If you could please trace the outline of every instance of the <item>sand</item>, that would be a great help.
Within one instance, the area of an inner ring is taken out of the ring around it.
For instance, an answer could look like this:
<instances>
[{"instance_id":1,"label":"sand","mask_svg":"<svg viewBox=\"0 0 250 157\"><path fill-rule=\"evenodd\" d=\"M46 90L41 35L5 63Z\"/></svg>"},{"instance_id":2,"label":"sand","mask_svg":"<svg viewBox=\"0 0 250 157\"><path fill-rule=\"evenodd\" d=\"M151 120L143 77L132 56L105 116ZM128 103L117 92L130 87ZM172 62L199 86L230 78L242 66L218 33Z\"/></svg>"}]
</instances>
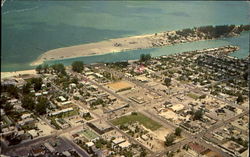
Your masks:
<instances>
[{"instance_id":1,"label":"sand","mask_svg":"<svg viewBox=\"0 0 250 157\"><path fill-rule=\"evenodd\" d=\"M119 52L129 50L142 49L155 47L155 44L161 45L163 40L165 37L166 32L164 33L157 33L157 35L153 34L137 36L128 37L122 38L112 39L94 43L85 44L67 47L55 49L46 52L39 57L34 61L31 64L31 66L35 66L41 64L45 61L53 60L57 60L69 58L73 58L85 56L102 55L100 54ZM171 44L165 41L163 45L169 45ZM174 32L173 30L171 33Z\"/></svg>"},{"instance_id":2,"label":"sand","mask_svg":"<svg viewBox=\"0 0 250 157\"><path fill-rule=\"evenodd\" d=\"M34 70L25 70L23 71L8 72L1 72L1 79L12 77L18 76L21 75L35 75L36 73L36 71Z\"/></svg>"}]
</instances>

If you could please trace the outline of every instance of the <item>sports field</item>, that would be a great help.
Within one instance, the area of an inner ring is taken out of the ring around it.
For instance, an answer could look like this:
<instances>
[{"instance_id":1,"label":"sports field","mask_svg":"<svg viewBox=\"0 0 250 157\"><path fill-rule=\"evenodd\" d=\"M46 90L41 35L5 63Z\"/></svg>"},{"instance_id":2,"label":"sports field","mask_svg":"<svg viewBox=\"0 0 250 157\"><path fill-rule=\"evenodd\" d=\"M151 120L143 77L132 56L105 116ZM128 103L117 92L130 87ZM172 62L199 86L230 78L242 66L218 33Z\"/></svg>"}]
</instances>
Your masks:
<instances>
[{"instance_id":1,"label":"sports field","mask_svg":"<svg viewBox=\"0 0 250 157\"><path fill-rule=\"evenodd\" d=\"M125 116L123 116L119 118L112 120L111 123L113 123L115 125L119 125L133 123L138 122L144 126L145 127L153 131L154 131L161 127L162 126L158 123L154 121L148 117L140 113L136 113L138 114L133 114Z\"/></svg>"}]
</instances>

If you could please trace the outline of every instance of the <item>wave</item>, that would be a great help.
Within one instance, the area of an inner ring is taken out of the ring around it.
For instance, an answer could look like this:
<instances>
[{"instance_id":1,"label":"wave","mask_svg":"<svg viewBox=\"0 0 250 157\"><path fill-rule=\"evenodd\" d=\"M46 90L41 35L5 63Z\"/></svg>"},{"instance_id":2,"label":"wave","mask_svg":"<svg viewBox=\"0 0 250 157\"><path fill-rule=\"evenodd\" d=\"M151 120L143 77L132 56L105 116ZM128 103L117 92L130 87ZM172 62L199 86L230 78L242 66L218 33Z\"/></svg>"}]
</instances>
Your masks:
<instances>
[{"instance_id":1,"label":"wave","mask_svg":"<svg viewBox=\"0 0 250 157\"><path fill-rule=\"evenodd\" d=\"M24 9L14 10L3 12L3 15L11 13L23 12L32 10L40 8L38 6L36 7L28 8Z\"/></svg>"}]
</instances>

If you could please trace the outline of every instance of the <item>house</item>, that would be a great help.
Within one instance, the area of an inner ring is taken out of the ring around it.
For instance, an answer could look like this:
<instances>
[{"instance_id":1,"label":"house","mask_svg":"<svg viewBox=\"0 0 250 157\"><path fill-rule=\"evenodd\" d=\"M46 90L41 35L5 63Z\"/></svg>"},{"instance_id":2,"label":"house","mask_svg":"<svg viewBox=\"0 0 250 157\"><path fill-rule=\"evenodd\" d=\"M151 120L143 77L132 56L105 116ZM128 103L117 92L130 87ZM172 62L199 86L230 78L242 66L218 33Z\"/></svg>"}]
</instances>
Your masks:
<instances>
[{"instance_id":1,"label":"house","mask_svg":"<svg viewBox=\"0 0 250 157\"><path fill-rule=\"evenodd\" d=\"M123 142L117 145L123 149L127 148L131 146L131 143L127 141Z\"/></svg>"},{"instance_id":2,"label":"house","mask_svg":"<svg viewBox=\"0 0 250 157\"><path fill-rule=\"evenodd\" d=\"M174 112L179 112L183 110L184 109L184 105L180 104L177 104L170 107Z\"/></svg>"},{"instance_id":3,"label":"house","mask_svg":"<svg viewBox=\"0 0 250 157\"><path fill-rule=\"evenodd\" d=\"M62 151L62 154L68 157L72 156L70 155L72 154L68 151L64 151L63 153Z\"/></svg>"},{"instance_id":4,"label":"house","mask_svg":"<svg viewBox=\"0 0 250 157\"><path fill-rule=\"evenodd\" d=\"M4 110L2 109L0 109L0 115L4 116L5 114Z\"/></svg>"},{"instance_id":5,"label":"house","mask_svg":"<svg viewBox=\"0 0 250 157\"><path fill-rule=\"evenodd\" d=\"M36 98L37 96L41 96L43 94L41 93L35 93Z\"/></svg>"},{"instance_id":6,"label":"house","mask_svg":"<svg viewBox=\"0 0 250 157\"><path fill-rule=\"evenodd\" d=\"M66 102L62 102L61 105L63 106L64 105L68 105L72 103L71 101L64 101Z\"/></svg>"},{"instance_id":7,"label":"house","mask_svg":"<svg viewBox=\"0 0 250 157\"><path fill-rule=\"evenodd\" d=\"M18 101L18 99L10 99L12 100L8 100L7 102L13 104L17 103Z\"/></svg>"},{"instance_id":8,"label":"house","mask_svg":"<svg viewBox=\"0 0 250 157\"><path fill-rule=\"evenodd\" d=\"M35 119L33 118L28 118L24 119L18 122L18 124L22 126L22 125L31 124L35 122Z\"/></svg>"},{"instance_id":9,"label":"house","mask_svg":"<svg viewBox=\"0 0 250 157\"><path fill-rule=\"evenodd\" d=\"M65 129L71 126L63 119L61 118L57 118L55 119L57 123L62 129Z\"/></svg>"},{"instance_id":10,"label":"house","mask_svg":"<svg viewBox=\"0 0 250 157\"><path fill-rule=\"evenodd\" d=\"M39 136L37 131L33 129L31 130L28 131L28 132L32 137L33 138L38 137Z\"/></svg>"},{"instance_id":11,"label":"house","mask_svg":"<svg viewBox=\"0 0 250 157\"><path fill-rule=\"evenodd\" d=\"M42 155L44 155L45 152L42 148L38 147L37 148L33 148L32 150L32 154L36 157Z\"/></svg>"},{"instance_id":12,"label":"house","mask_svg":"<svg viewBox=\"0 0 250 157\"><path fill-rule=\"evenodd\" d=\"M100 120L97 120L90 123L87 123L88 127L89 126L95 131L99 134L103 134L112 130L113 129L109 124L104 121Z\"/></svg>"},{"instance_id":13,"label":"house","mask_svg":"<svg viewBox=\"0 0 250 157\"><path fill-rule=\"evenodd\" d=\"M44 146L51 152L55 152L56 150L47 142L43 144L45 145Z\"/></svg>"},{"instance_id":14,"label":"house","mask_svg":"<svg viewBox=\"0 0 250 157\"><path fill-rule=\"evenodd\" d=\"M46 91L41 93L44 95L47 95L49 93Z\"/></svg>"},{"instance_id":15,"label":"house","mask_svg":"<svg viewBox=\"0 0 250 157\"><path fill-rule=\"evenodd\" d=\"M73 108L71 107L69 108L68 108L57 111L50 113L49 116L54 116L59 114L68 112L73 111Z\"/></svg>"},{"instance_id":16,"label":"house","mask_svg":"<svg viewBox=\"0 0 250 157\"><path fill-rule=\"evenodd\" d=\"M64 96L59 96L59 98L62 102L66 101L66 98L62 97Z\"/></svg>"},{"instance_id":17,"label":"house","mask_svg":"<svg viewBox=\"0 0 250 157\"><path fill-rule=\"evenodd\" d=\"M31 114L30 113L26 113L22 115L21 118L22 120L23 118L23 120L31 117Z\"/></svg>"},{"instance_id":18,"label":"house","mask_svg":"<svg viewBox=\"0 0 250 157\"><path fill-rule=\"evenodd\" d=\"M74 83L70 83L69 86L71 88L75 88L76 86L76 84Z\"/></svg>"},{"instance_id":19,"label":"house","mask_svg":"<svg viewBox=\"0 0 250 157\"><path fill-rule=\"evenodd\" d=\"M85 144L89 147L91 147L95 145L92 141L88 142Z\"/></svg>"},{"instance_id":20,"label":"house","mask_svg":"<svg viewBox=\"0 0 250 157\"><path fill-rule=\"evenodd\" d=\"M146 135L142 135L141 138L145 141L146 141L150 138Z\"/></svg>"},{"instance_id":21,"label":"house","mask_svg":"<svg viewBox=\"0 0 250 157\"><path fill-rule=\"evenodd\" d=\"M118 137L116 138L112 141L113 146L118 145L126 141L127 140L122 137Z\"/></svg>"},{"instance_id":22,"label":"house","mask_svg":"<svg viewBox=\"0 0 250 157\"><path fill-rule=\"evenodd\" d=\"M82 108L79 110L79 115L82 117L85 115L89 113L89 110Z\"/></svg>"},{"instance_id":23,"label":"house","mask_svg":"<svg viewBox=\"0 0 250 157\"><path fill-rule=\"evenodd\" d=\"M98 78L103 78L103 75L102 75L98 73L93 74Z\"/></svg>"}]
</instances>

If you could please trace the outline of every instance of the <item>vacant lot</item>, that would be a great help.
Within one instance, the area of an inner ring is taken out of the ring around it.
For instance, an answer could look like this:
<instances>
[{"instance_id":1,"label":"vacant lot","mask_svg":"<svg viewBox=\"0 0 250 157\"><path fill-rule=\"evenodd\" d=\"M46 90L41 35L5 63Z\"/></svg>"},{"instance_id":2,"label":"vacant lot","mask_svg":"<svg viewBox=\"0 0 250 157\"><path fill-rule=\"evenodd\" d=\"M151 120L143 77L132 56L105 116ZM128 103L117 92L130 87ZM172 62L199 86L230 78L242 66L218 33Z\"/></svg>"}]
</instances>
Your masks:
<instances>
[{"instance_id":1,"label":"vacant lot","mask_svg":"<svg viewBox=\"0 0 250 157\"><path fill-rule=\"evenodd\" d=\"M151 119L140 113L134 113L136 114L126 115L128 116L123 116L119 118L115 119L111 121L114 125L119 125L133 123L138 122L144 126L145 127L153 131L156 130L161 127L161 125Z\"/></svg>"},{"instance_id":2,"label":"vacant lot","mask_svg":"<svg viewBox=\"0 0 250 157\"><path fill-rule=\"evenodd\" d=\"M119 81L117 82L108 84L107 86L113 90L117 92L126 90L131 89L134 85L133 84L126 81Z\"/></svg>"}]
</instances>

